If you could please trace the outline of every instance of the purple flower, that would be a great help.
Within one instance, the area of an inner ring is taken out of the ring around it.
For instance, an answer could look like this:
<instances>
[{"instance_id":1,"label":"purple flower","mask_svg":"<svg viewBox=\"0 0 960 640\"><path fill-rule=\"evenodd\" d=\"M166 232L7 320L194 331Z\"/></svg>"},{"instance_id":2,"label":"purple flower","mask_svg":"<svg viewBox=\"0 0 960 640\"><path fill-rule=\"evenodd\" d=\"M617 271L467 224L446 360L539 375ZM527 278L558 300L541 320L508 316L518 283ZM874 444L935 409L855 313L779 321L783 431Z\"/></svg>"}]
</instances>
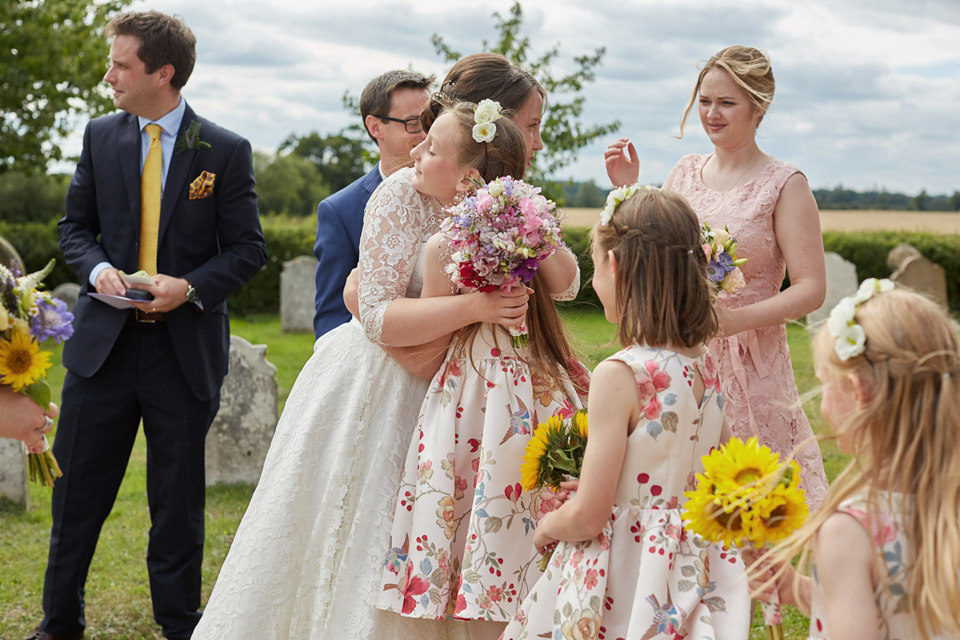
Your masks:
<instances>
[{"instance_id":1,"label":"purple flower","mask_svg":"<svg viewBox=\"0 0 960 640\"><path fill-rule=\"evenodd\" d=\"M536 272L539 262L536 258L528 258L516 267L514 272L523 282L528 283L532 280Z\"/></svg>"},{"instance_id":2,"label":"purple flower","mask_svg":"<svg viewBox=\"0 0 960 640\"><path fill-rule=\"evenodd\" d=\"M716 262L723 268L725 274L731 272L735 268L733 264L733 260L729 253L725 251L723 251L718 254L716 258Z\"/></svg>"},{"instance_id":3,"label":"purple flower","mask_svg":"<svg viewBox=\"0 0 960 640\"><path fill-rule=\"evenodd\" d=\"M41 343L48 339L52 338L58 343L71 337L73 333L72 320L74 315L68 310L65 302L58 299L48 299L40 298L37 307L38 312L31 320L31 333L37 341Z\"/></svg>"},{"instance_id":4,"label":"purple flower","mask_svg":"<svg viewBox=\"0 0 960 640\"><path fill-rule=\"evenodd\" d=\"M719 284L723 279L725 275L725 271L723 266L715 260L713 260L708 263L707 270L708 279L715 284Z\"/></svg>"}]
</instances>

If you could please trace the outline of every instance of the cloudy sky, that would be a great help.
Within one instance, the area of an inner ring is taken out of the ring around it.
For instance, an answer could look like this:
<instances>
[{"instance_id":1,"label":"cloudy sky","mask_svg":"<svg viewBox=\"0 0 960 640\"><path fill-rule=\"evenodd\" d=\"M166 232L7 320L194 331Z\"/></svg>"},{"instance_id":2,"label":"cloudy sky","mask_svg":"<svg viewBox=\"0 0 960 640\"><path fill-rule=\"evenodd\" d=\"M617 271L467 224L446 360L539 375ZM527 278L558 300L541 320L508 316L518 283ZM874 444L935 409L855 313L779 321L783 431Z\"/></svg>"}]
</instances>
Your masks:
<instances>
[{"instance_id":1,"label":"cloudy sky","mask_svg":"<svg viewBox=\"0 0 960 640\"><path fill-rule=\"evenodd\" d=\"M641 154L641 181L659 184L681 154L710 151L710 144L694 117L683 140L676 140L680 116L692 89L700 62L730 43L756 46L770 53L777 81L776 100L760 128L760 148L804 170L814 188L842 186L859 190L878 188L914 194L925 188L932 195L960 190L960 0L523 0L523 30L536 54L562 43L555 73L571 71L574 57L607 47L595 82L585 87L585 123L622 122L620 134L634 139ZM345 90L357 96L368 79L390 68L410 68L442 77L449 66L436 54L429 38L438 32L452 48L466 54L480 50L482 41L495 39L492 12L507 14L513 0L300 0L223 0L204 2L193 0L134 1L131 9L155 9L181 16L198 37L198 66L183 93L198 112L250 139L255 148L271 152L289 134L334 133L352 121L340 102ZM601 156L607 140L582 150L579 160L556 177L594 180L608 187ZM79 134L71 139L67 151L78 152Z\"/></svg>"}]
</instances>

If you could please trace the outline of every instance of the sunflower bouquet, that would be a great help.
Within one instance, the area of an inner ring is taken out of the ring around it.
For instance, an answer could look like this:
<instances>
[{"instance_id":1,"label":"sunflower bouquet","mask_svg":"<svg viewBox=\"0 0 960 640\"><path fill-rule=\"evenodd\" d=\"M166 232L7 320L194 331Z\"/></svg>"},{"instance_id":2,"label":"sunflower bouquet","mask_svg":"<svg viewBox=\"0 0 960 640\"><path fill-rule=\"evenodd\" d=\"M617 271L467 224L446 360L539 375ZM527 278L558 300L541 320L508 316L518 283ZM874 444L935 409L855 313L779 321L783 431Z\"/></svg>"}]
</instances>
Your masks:
<instances>
[{"instance_id":1,"label":"sunflower bouquet","mask_svg":"<svg viewBox=\"0 0 960 640\"><path fill-rule=\"evenodd\" d=\"M452 253L445 270L454 284L480 291L506 290L529 283L533 278L540 263L562 246L561 221L554 202L543 196L538 188L508 175L477 186L474 192L463 199L451 209L440 227L446 233ZM510 329L513 346L520 347L528 345L526 323Z\"/></svg>"},{"instance_id":2,"label":"sunflower bouquet","mask_svg":"<svg viewBox=\"0 0 960 640\"><path fill-rule=\"evenodd\" d=\"M53 267L55 261L51 260L44 269L24 276L0 264L0 384L11 386L14 392L24 393L46 411L51 401L51 389L45 378L51 364L51 352L39 350L40 343L53 339L58 343L71 337L73 316L64 302L38 289ZM37 450L28 447L28 464L30 479L44 486L53 486L53 480L63 475L44 437L44 448Z\"/></svg>"},{"instance_id":3,"label":"sunflower bouquet","mask_svg":"<svg viewBox=\"0 0 960 640\"><path fill-rule=\"evenodd\" d=\"M729 230L726 226L722 229L712 229L708 223L701 223L701 236L702 248L707 258L708 264L708 277L711 283L728 292L733 292L743 287L745 283L743 275L739 267L746 262L747 258L737 258L737 243L735 238L730 235Z\"/></svg>"},{"instance_id":4,"label":"sunflower bouquet","mask_svg":"<svg viewBox=\"0 0 960 640\"><path fill-rule=\"evenodd\" d=\"M696 490L684 492L688 499L684 509L684 517L689 523L689 528L711 542L759 548L787 537L802 525L808 516L808 510L800 484L800 466L795 460L780 462L779 455L768 447L759 445L757 438L753 437L745 443L736 437L703 457L703 474L698 472ZM769 638L782 638L782 617L777 603L763 607Z\"/></svg>"},{"instance_id":5,"label":"sunflower bouquet","mask_svg":"<svg viewBox=\"0 0 960 640\"><path fill-rule=\"evenodd\" d=\"M545 422L538 425L525 450L521 470L521 485L529 491L540 489L545 486L556 492L560 491L560 483L572 477L580 477L588 433L588 418L586 409L580 409L567 419L559 413L555 414ZM546 569L552 555L552 551L543 556L539 564L541 571Z\"/></svg>"}]
</instances>

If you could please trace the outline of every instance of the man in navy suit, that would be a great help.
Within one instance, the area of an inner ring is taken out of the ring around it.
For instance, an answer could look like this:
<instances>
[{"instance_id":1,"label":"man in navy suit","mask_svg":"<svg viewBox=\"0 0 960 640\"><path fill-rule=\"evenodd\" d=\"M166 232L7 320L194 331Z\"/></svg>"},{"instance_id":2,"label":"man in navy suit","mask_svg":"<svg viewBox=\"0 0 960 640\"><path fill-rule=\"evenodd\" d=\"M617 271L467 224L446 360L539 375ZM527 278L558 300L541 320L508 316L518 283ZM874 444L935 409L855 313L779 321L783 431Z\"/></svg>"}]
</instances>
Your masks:
<instances>
[{"instance_id":1,"label":"man in navy suit","mask_svg":"<svg viewBox=\"0 0 960 640\"><path fill-rule=\"evenodd\" d=\"M84 286L75 308L75 333L62 352L67 372L62 395L62 411L53 451L65 475L55 482L52 498L53 522L43 596L44 621L27 638L41 640L82 638L85 626L84 585L102 525L114 503L142 419L147 445L147 495L151 519L147 559L154 616L166 638L189 638L200 617L201 566L204 534L204 438L219 405L219 393L228 362L229 328L225 299L250 279L266 261L265 244L259 222L250 143L195 114L179 94L195 64L195 37L179 20L157 12L119 14L107 27L107 36L113 38L105 81L113 88L115 105L124 112L92 120L86 127L82 151L57 230L65 258ZM151 273L153 285L141 285L154 299L119 309L91 297L87 293L122 295L128 287L119 272L134 273L141 267Z\"/></svg>"},{"instance_id":2,"label":"man in navy suit","mask_svg":"<svg viewBox=\"0 0 960 640\"><path fill-rule=\"evenodd\" d=\"M317 260L314 332L317 337L350 320L351 315L343 303L342 292L350 271L357 266L364 209L372 193L383 179L401 168L412 165L411 150L425 138L419 124L419 115L429 99L428 89L435 79L414 72L397 70L385 73L370 81L361 94L360 109L366 131L378 146L381 160L369 173L322 201L317 210L318 225L314 250Z\"/></svg>"}]
</instances>

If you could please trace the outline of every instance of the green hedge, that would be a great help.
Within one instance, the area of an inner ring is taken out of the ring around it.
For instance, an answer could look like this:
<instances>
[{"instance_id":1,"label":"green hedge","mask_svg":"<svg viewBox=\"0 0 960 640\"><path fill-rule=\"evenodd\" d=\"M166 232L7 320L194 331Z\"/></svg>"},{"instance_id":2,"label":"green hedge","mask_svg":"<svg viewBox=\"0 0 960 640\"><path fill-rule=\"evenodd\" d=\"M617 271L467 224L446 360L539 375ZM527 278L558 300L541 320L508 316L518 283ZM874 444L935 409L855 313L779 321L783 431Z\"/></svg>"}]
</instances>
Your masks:
<instances>
[{"instance_id":1,"label":"green hedge","mask_svg":"<svg viewBox=\"0 0 960 640\"><path fill-rule=\"evenodd\" d=\"M825 250L836 252L856 265L858 279L888 276L887 256L890 250L902 242L910 243L923 255L944 268L947 281L948 297L952 311L960 312L960 235L935 234L924 232L894 232L890 231L852 232L826 231L823 236ZM279 281L283 263L301 255L312 255L316 221L312 217L300 218L265 216L262 221L268 249L268 263L246 286L229 298L228 304L232 313L242 315L258 313L274 314L279 312ZM57 265L46 281L50 290L61 283L75 280L73 273L65 264L57 242L56 223L0 223L0 234L15 246L30 270L40 269L51 258L57 259ZM593 272L589 244L589 230L585 228L569 228L564 231L564 239L578 257L581 269L581 290L576 300L561 304L565 306L586 306L602 308L595 292L589 284Z\"/></svg>"}]
</instances>

